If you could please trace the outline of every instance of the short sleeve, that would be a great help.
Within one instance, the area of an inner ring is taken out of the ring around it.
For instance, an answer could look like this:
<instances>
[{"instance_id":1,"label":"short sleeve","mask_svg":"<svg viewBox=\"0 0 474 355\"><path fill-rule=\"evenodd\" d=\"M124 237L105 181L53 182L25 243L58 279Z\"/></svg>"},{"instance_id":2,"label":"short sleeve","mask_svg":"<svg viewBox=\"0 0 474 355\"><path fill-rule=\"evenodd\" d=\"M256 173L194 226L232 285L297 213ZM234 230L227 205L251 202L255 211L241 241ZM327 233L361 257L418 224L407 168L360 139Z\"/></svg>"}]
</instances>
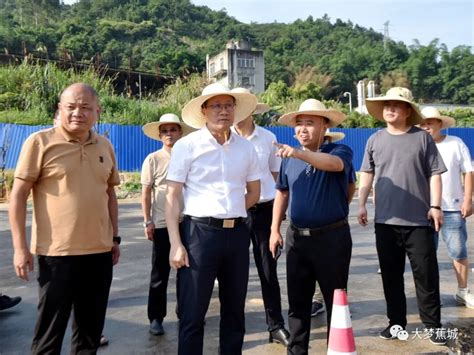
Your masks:
<instances>
[{"instance_id":1,"label":"short sleeve","mask_svg":"<svg viewBox=\"0 0 474 355\"><path fill-rule=\"evenodd\" d=\"M426 146L426 164L425 162L426 175L429 177L436 175L441 174L447 171L446 167L440 153L439 152L433 139L428 133L423 136L427 139Z\"/></svg>"},{"instance_id":2,"label":"short sleeve","mask_svg":"<svg viewBox=\"0 0 474 355\"><path fill-rule=\"evenodd\" d=\"M113 165L110 176L108 180L108 185L111 186L115 186L120 185L121 182L116 159L115 153L112 145L109 140L107 142L108 144L110 149L111 159L113 163Z\"/></svg>"},{"instance_id":3,"label":"short sleeve","mask_svg":"<svg viewBox=\"0 0 474 355\"><path fill-rule=\"evenodd\" d=\"M148 155L143 162L141 172L141 184L144 185L148 186L152 186L154 181L153 176L153 170L154 172L153 165L153 160L150 155Z\"/></svg>"},{"instance_id":4,"label":"short sleeve","mask_svg":"<svg viewBox=\"0 0 474 355\"><path fill-rule=\"evenodd\" d=\"M358 180L357 179L355 171L353 164L352 163L349 171L348 182L349 183L354 183Z\"/></svg>"},{"instance_id":5,"label":"short sleeve","mask_svg":"<svg viewBox=\"0 0 474 355\"><path fill-rule=\"evenodd\" d=\"M281 165L279 174L276 183L275 188L279 190L285 191L289 191L289 187L288 178L286 174L286 167L288 163L290 158L285 158L287 159L283 159Z\"/></svg>"},{"instance_id":6,"label":"short sleeve","mask_svg":"<svg viewBox=\"0 0 474 355\"><path fill-rule=\"evenodd\" d=\"M362 164L360 170L362 172L366 172L373 173L375 170L375 166L373 156L373 147L374 135L369 138L369 139L366 144Z\"/></svg>"},{"instance_id":7,"label":"short sleeve","mask_svg":"<svg viewBox=\"0 0 474 355\"><path fill-rule=\"evenodd\" d=\"M181 183L185 182L190 168L192 156L192 148L188 139L191 136L187 136L177 141L173 147L167 175L167 180Z\"/></svg>"},{"instance_id":8,"label":"short sleeve","mask_svg":"<svg viewBox=\"0 0 474 355\"><path fill-rule=\"evenodd\" d=\"M460 138L459 141L461 159L461 170L463 173L472 172L473 170L472 162L471 160L471 156L468 148L465 144Z\"/></svg>"},{"instance_id":9,"label":"short sleeve","mask_svg":"<svg viewBox=\"0 0 474 355\"><path fill-rule=\"evenodd\" d=\"M340 144L334 144L334 146L330 152L330 155L333 155L339 157L343 161L344 165L344 171L346 174L350 174L351 167L353 170L352 161L353 157L353 153L351 149L348 146Z\"/></svg>"},{"instance_id":10,"label":"short sleeve","mask_svg":"<svg viewBox=\"0 0 474 355\"><path fill-rule=\"evenodd\" d=\"M40 144L36 138L36 133L28 137L23 144L15 170L13 177L28 181L36 182L40 175L43 161L43 150Z\"/></svg>"}]
</instances>

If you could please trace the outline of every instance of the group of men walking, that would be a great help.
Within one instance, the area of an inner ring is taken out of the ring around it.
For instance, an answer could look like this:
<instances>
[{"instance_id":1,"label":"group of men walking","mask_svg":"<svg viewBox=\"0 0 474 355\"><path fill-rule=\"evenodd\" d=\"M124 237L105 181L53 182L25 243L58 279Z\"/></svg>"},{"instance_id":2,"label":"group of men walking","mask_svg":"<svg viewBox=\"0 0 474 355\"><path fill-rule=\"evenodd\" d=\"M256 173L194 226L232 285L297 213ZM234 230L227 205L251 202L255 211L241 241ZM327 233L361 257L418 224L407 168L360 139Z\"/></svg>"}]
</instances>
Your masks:
<instances>
[{"instance_id":1,"label":"group of men walking","mask_svg":"<svg viewBox=\"0 0 474 355\"><path fill-rule=\"evenodd\" d=\"M249 270L249 247L251 242L261 284L269 339L285 345L289 354L308 354L313 294L318 282L327 308L327 328L329 333L334 289L347 289L352 246L351 234L347 218L355 180L351 149L347 145L330 143L328 129L342 123L346 116L315 99L305 100L296 111L282 115L278 122L294 128L300 148L277 143L274 135L256 124L251 116L269 109L245 88L230 89L218 83L206 86L202 93L184 106L181 120L175 114L166 114L143 128L146 135L163 143L162 148L146 157L141 172L144 235L154 243L148 302L149 332L155 335L164 334L163 321L167 312L167 289L170 267L177 269L177 315L179 319L178 354L202 354L205 318L216 279L221 307L219 351L223 354L241 354L245 331L245 307ZM33 353L59 353L70 312L74 308L72 352L94 353L99 345L113 269L120 255L117 219L118 211L114 188L120 182L111 143L91 130L101 112L97 94L90 86L78 83L66 88L60 97L59 112L60 126L32 134L24 144L16 170L10 210L10 218L15 252L14 265L19 278L26 279L33 268L32 252L38 255L40 296L37 322L32 348ZM403 278L405 255L409 257L413 270L421 319L435 344L444 344L447 338L441 332L439 280L435 232L441 231L453 261L459 285L456 300L474 308L474 300L467 288L467 265L465 220L472 212L472 169L468 150L459 139L442 136L439 131L453 123L433 110L423 117L407 88L392 88L385 96L367 100L367 109L372 116L387 123L387 127L369 137L361 170L358 219L363 226L368 224L366 202L375 180L375 231L389 324L379 335L385 339L396 338L391 328L395 325L405 328L407 321ZM289 332L285 327L276 262L284 246L286 251ZM34 213L31 252L27 245L25 232L26 202L32 189ZM286 216L290 221L285 240L281 234L281 223ZM446 183L451 186L447 195L442 190ZM431 136L417 126L425 125ZM461 173L466 175L461 186Z\"/></svg>"}]
</instances>

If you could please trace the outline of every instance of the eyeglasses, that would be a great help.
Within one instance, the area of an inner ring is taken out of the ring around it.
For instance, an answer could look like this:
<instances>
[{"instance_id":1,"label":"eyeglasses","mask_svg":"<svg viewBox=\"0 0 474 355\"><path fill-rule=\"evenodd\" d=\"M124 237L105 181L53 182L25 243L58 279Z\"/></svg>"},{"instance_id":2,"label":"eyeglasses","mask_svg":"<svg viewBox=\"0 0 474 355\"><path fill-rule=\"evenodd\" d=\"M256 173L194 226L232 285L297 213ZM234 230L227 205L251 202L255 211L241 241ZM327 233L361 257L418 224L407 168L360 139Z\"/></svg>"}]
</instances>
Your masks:
<instances>
[{"instance_id":1,"label":"eyeglasses","mask_svg":"<svg viewBox=\"0 0 474 355\"><path fill-rule=\"evenodd\" d=\"M178 132L180 130L176 128L171 128L169 129L162 129L160 130L160 134L165 134Z\"/></svg>"},{"instance_id":2,"label":"eyeglasses","mask_svg":"<svg viewBox=\"0 0 474 355\"><path fill-rule=\"evenodd\" d=\"M211 104L206 106L206 108L208 108L215 112L216 113L220 112L224 109L227 111L231 112L235 110L235 103L230 103L222 104L218 103L216 104Z\"/></svg>"}]
</instances>

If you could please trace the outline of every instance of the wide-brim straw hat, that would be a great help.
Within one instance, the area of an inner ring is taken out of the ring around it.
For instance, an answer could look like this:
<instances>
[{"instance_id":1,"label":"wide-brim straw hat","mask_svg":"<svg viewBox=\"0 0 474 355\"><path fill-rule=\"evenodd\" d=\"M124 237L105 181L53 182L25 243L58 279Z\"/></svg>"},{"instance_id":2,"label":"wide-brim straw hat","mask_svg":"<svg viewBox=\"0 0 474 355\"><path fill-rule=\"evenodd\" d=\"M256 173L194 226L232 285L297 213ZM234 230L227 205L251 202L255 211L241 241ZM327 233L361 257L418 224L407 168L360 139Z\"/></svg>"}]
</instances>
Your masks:
<instances>
[{"instance_id":1,"label":"wide-brim straw hat","mask_svg":"<svg viewBox=\"0 0 474 355\"><path fill-rule=\"evenodd\" d=\"M160 136L160 126L164 124L176 124L181 127L182 135L183 136L193 131L193 129L181 121L177 115L170 113L168 113L161 116L158 121L148 123L142 127L144 134L150 138L161 141Z\"/></svg>"},{"instance_id":2,"label":"wide-brim straw hat","mask_svg":"<svg viewBox=\"0 0 474 355\"><path fill-rule=\"evenodd\" d=\"M292 112L282 115L279 119L279 124L295 127L296 117L300 115L311 115L323 117L327 118L329 121L328 127L335 127L344 121L347 117L342 112L332 109L327 109L323 103L318 100L314 99L307 99L300 105L298 111Z\"/></svg>"},{"instance_id":3,"label":"wide-brim straw hat","mask_svg":"<svg viewBox=\"0 0 474 355\"><path fill-rule=\"evenodd\" d=\"M270 110L270 106L268 104L264 103L257 103L257 105L254 112L251 114L262 114L269 111ZM252 94L250 90L246 88L239 87L231 90L231 92L236 93L245 93Z\"/></svg>"},{"instance_id":4,"label":"wide-brim straw hat","mask_svg":"<svg viewBox=\"0 0 474 355\"><path fill-rule=\"evenodd\" d=\"M382 96L374 98L366 98L366 106L369 114L376 118L377 120L384 121L383 114L384 101L399 101L408 103L412 109L411 115L407 119L407 124L413 126L421 123L423 119L418 107L414 100L412 93L409 89L401 87L395 87L388 90L385 96Z\"/></svg>"},{"instance_id":5,"label":"wide-brim straw hat","mask_svg":"<svg viewBox=\"0 0 474 355\"><path fill-rule=\"evenodd\" d=\"M345 133L341 132L332 132L328 129L325 134L325 137L330 137L332 143L342 140L345 138Z\"/></svg>"},{"instance_id":6,"label":"wide-brim straw hat","mask_svg":"<svg viewBox=\"0 0 474 355\"><path fill-rule=\"evenodd\" d=\"M234 125L248 117L254 112L257 105L257 99L255 95L248 93L243 93L233 92L226 86L220 83L214 83L205 87L202 92L201 96L193 99L186 104L182 110L182 115L183 121L193 128L202 128L206 122L206 118L202 112L202 105L208 100L216 96L223 95L232 96L235 100Z\"/></svg>"},{"instance_id":7,"label":"wide-brim straw hat","mask_svg":"<svg viewBox=\"0 0 474 355\"><path fill-rule=\"evenodd\" d=\"M455 119L449 116L441 115L439 111L436 107L428 106L429 107L424 107L421 111L421 113L423 117L423 119L427 119L434 118L442 121L442 129L443 129L455 126Z\"/></svg>"}]
</instances>

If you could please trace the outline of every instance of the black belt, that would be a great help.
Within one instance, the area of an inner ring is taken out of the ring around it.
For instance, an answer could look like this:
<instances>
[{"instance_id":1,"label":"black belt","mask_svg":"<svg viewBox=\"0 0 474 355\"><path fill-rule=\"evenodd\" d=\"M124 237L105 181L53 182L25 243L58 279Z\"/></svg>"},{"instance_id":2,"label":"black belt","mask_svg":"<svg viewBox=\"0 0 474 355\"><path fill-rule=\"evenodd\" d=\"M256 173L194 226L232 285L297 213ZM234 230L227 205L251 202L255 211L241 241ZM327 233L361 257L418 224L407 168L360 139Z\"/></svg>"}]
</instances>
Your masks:
<instances>
[{"instance_id":1,"label":"black belt","mask_svg":"<svg viewBox=\"0 0 474 355\"><path fill-rule=\"evenodd\" d=\"M185 216L190 218L191 220L195 222L200 223L219 228L229 229L230 228L234 228L238 226L244 222L244 218L242 217L235 218L229 219L222 219L210 217L203 217Z\"/></svg>"},{"instance_id":2,"label":"black belt","mask_svg":"<svg viewBox=\"0 0 474 355\"><path fill-rule=\"evenodd\" d=\"M272 198L272 200L260 203L258 203L248 209L248 211L254 212L264 208L272 207L273 205L274 200Z\"/></svg>"},{"instance_id":3,"label":"black belt","mask_svg":"<svg viewBox=\"0 0 474 355\"><path fill-rule=\"evenodd\" d=\"M320 235L330 230L338 228L343 226L348 225L348 223L347 219L343 219L343 220L338 221L331 224L315 228L299 228L295 226L292 224L290 224L291 229L297 234L301 236L315 236Z\"/></svg>"}]
</instances>

